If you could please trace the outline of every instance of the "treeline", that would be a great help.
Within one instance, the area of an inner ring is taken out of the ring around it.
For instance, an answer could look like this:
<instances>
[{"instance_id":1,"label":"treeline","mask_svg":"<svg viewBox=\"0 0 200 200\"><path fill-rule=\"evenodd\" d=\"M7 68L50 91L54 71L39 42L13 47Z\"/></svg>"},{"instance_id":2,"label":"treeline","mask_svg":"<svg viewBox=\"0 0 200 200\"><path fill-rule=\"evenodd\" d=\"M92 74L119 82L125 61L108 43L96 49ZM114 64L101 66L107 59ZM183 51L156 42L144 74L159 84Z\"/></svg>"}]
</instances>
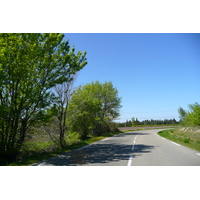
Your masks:
<instances>
[{"instance_id":1,"label":"treeline","mask_svg":"<svg viewBox=\"0 0 200 200\"><path fill-rule=\"evenodd\" d=\"M35 33L31 34L8 34L0 34L0 43L1 47L0 56L0 165L6 165L16 160L21 151L22 147L24 148L24 143L30 140L34 136L41 133L48 135L55 144L60 148L64 148L66 145L67 136L71 134L83 140L89 136L97 136L111 131L115 131L116 127L113 122L119 115L119 111L121 100L118 96L118 91L113 86L111 82L102 83L94 82L78 88L74 91L73 84L77 72L81 70L87 63L86 52L75 52L75 48L70 47L68 41L64 40L64 34L51 34L47 33L43 34L39 34Z\"/></svg>"},{"instance_id":2,"label":"treeline","mask_svg":"<svg viewBox=\"0 0 200 200\"><path fill-rule=\"evenodd\" d=\"M132 127L140 125L175 125L179 124L179 120L178 122L177 120L173 118L174 119L155 120L154 119L148 120L146 120L140 121L136 118L132 118L131 120L127 120L126 122L119 123L121 122L118 123L118 127Z\"/></svg>"},{"instance_id":3,"label":"treeline","mask_svg":"<svg viewBox=\"0 0 200 200\"><path fill-rule=\"evenodd\" d=\"M178 111L179 113L181 124L185 126L200 126L200 104L197 102L193 104L190 104L188 105L189 109L188 111L183 109L182 107L179 107Z\"/></svg>"}]
</instances>

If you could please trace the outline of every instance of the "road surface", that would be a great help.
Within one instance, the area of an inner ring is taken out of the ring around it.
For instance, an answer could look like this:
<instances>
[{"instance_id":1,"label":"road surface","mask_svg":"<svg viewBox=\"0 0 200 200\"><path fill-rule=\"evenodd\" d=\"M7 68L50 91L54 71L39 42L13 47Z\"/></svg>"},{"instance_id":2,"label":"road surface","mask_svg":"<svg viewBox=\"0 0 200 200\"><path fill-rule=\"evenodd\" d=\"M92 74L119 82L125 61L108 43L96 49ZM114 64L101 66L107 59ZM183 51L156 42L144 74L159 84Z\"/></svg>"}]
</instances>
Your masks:
<instances>
[{"instance_id":1,"label":"road surface","mask_svg":"<svg viewBox=\"0 0 200 200\"><path fill-rule=\"evenodd\" d=\"M45 161L38 163L32 166L200 166L200 152L193 150L163 138L157 135L158 129L154 130L147 130L122 133L113 137L110 137L100 141L91 144L76 150L71 151L48 159Z\"/></svg>"}]
</instances>

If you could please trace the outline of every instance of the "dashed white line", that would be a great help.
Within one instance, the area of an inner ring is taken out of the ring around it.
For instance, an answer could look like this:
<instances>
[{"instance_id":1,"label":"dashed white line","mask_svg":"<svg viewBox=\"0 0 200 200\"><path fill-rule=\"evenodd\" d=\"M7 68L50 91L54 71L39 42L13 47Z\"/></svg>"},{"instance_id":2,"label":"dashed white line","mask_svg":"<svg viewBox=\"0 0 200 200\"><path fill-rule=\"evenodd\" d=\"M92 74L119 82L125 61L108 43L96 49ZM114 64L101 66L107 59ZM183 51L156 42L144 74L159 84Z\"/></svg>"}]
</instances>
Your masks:
<instances>
[{"instance_id":1,"label":"dashed white line","mask_svg":"<svg viewBox=\"0 0 200 200\"><path fill-rule=\"evenodd\" d=\"M130 155L129 160L127 166L131 166L133 155Z\"/></svg>"},{"instance_id":2,"label":"dashed white line","mask_svg":"<svg viewBox=\"0 0 200 200\"><path fill-rule=\"evenodd\" d=\"M182 146L174 142L170 142L178 146Z\"/></svg>"},{"instance_id":3,"label":"dashed white line","mask_svg":"<svg viewBox=\"0 0 200 200\"><path fill-rule=\"evenodd\" d=\"M131 166L132 162L133 155L130 155L127 166ZM134 140L133 143L131 151L134 151L134 145L136 141L136 139L138 135L136 135Z\"/></svg>"},{"instance_id":4,"label":"dashed white line","mask_svg":"<svg viewBox=\"0 0 200 200\"><path fill-rule=\"evenodd\" d=\"M200 156L200 153L195 153L199 156Z\"/></svg>"},{"instance_id":5,"label":"dashed white line","mask_svg":"<svg viewBox=\"0 0 200 200\"><path fill-rule=\"evenodd\" d=\"M108 139L109 138L106 138L102 140L100 141L104 141Z\"/></svg>"}]
</instances>

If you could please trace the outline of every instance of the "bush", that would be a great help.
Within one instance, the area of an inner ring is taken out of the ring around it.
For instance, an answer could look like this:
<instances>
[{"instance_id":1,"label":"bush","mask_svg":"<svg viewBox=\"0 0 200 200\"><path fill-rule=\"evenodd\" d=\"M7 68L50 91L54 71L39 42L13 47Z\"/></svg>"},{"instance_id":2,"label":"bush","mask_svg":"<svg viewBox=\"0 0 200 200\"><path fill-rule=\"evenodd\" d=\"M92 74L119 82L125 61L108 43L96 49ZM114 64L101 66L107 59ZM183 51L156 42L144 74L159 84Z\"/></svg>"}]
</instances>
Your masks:
<instances>
[{"instance_id":1,"label":"bush","mask_svg":"<svg viewBox=\"0 0 200 200\"><path fill-rule=\"evenodd\" d=\"M190 138L186 138L185 140L184 138L184 143L190 143Z\"/></svg>"}]
</instances>

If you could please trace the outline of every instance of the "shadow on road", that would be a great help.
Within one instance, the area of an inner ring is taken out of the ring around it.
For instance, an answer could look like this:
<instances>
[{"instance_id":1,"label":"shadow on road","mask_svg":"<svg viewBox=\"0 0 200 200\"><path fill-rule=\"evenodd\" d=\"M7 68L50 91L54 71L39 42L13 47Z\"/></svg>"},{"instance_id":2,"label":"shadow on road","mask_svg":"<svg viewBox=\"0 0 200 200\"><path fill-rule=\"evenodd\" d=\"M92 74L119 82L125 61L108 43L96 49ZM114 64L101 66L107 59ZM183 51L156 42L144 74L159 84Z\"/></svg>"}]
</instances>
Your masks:
<instances>
[{"instance_id":1,"label":"shadow on road","mask_svg":"<svg viewBox=\"0 0 200 200\"><path fill-rule=\"evenodd\" d=\"M117 135L113 136L116 137L124 137L132 135L132 136L136 135L134 136L139 135L150 135L150 133L146 132L147 133L143 132L145 133L137 132L128 132L124 133Z\"/></svg>"},{"instance_id":2,"label":"shadow on road","mask_svg":"<svg viewBox=\"0 0 200 200\"><path fill-rule=\"evenodd\" d=\"M133 145L112 144L94 144L82 150L76 150L54 157L51 158L47 160L45 165L64 166L88 165L93 165L104 164L109 163L112 167L112 162L114 162L116 166L117 164L115 163L124 160L128 161L131 153L133 153L131 150L132 146ZM154 146L137 144L136 143L134 152L141 153L147 153L151 152L151 150L155 148ZM134 153L133 155L134 158Z\"/></svg>"}]
</instances>

